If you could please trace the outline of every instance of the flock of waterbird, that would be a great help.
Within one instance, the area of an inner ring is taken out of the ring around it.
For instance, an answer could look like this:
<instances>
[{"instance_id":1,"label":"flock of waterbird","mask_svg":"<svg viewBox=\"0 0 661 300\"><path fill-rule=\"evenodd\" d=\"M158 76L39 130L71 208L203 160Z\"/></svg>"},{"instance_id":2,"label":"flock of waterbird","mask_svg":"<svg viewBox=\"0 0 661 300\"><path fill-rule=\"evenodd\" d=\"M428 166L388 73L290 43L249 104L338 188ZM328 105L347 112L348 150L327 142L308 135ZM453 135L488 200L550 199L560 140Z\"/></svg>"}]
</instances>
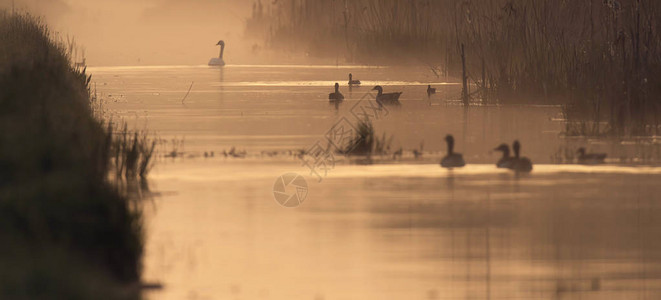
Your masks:
<instances>
[{"instance_id":1,"label":"flock of waterbird","mask_svg":"<svg viewBox=\"0 0 661 300\"><path fill-rule=\"evenodd\" d=\"M530 172L533 167L531 160L526 157L521 157L520 154L521 145L518 140L515 140L512 145L514 156L510 156L510 147L506 144L502 144L493 150L500 151L503 155L496 165L499 168L505 168L520 172ZM452 135L447 135L445 139L448 148L447 154L441 161L441 167L454 168L462 167L466 165L462 155L454 152L454 139ZM380 105L400 105L399 98L403 92L396 92L384 93L382 87L378 85L371 89L377 91L376 100ZM599 164L604 162L607 154L599 153L586 153L585 148L578 148L578 163L583 164ZM208 64L211 66L224 66L225 64L223 57L225 42L221 40L215 45L220 46L220 51L218 57L211 58ZM329 102L336 104L344 100L344 96L339 92L339 83L336 82L334 86L334 92L329 93ZM353 78L353 74L349 73L349 79L347 83L349 87L360 86L362 81ZM426 90L428 97L436 93L436 89L428 85ZM233 154L233 149L229 154Z\"/></svg>"},{"instance_id":2,"label":"flock of waterbird","mask_svg":"<svg viewBox=\"0 0 661 300\"><path fill-rule=\"evenodd\" d=\"M530 172L533 168L533 163L529 158L520 156L521 148L521 143L516 139L511 146L515 156L510 156L510 146L504 143L495 148L494 151L502 152L502 156L495 165L499 168L504 168L519 172ZM441 159L440 166L447 168L458 168L467 165L461 153L454 152L454 139L452 135L447 135L445 139L447 146L447 155ZM378 85L371 89L377 91L376 101L381 105L399 105L399 98L402 92L383 93L383 88ZM586 153L585 148L580 147L577 152L579 154L577 161L581 164L599 164L604 162L607 154L601 153ZM344 96L339 92L339 83L336 82L334 86L335 91L329 94L329 101L336 103L344 100ZM358 86L361 84L360 80L354 79L350 72L348 83L349 87ZM436 89L428 85L427 90L428 97L436 93Z\"/></svg>"},{"instance_id":3,"label":"flock of waterbird","mask_svg":"<svg viewBox=\"0 0 661 300\"><path fill-rule=\"evenodd\" d=\"M495 151L499 151L503 154L496 164L497 168L506 168L518 172L530 172L534 166L529 158L520 156L521 145L517 139L513 143L512 147L514 151L514 156L510 156L510 149L508 145L504 143L494 149ZM441 166L447 168L456 168L465 166L466 164L463 158L462 154L454 152L454 139L452 135L446 135L445 140L448 148L446 156L441 159Z\"/></svg>"},{"instance_id":4,"label":"flock of waterbird","mask_svg":"<svg viewBox=\"0 0 661 300\"><path fill-rule=\"evenodd\" d=\"M376 101L382 105L400 105L399 98L402 92L383 93L383 87L378 85L371 89L377 91ZM336 82L334 86L335 90L331 93L329 93L329 102L334 103L340 102L344 100L344 96L339 90L339 83ZM349 72L348 87L361 86L361 80L353 79L353 75ZM436 93L436 88L432 88L431 85L428 85L426 90L428 97Z\"/></svg>"},{"instance_id":5,"label":"flock of waterbird","mask_svg":"<svg viewBox=\"0 0 661 300\"><path fill-rule=\"evenodd\" d=\"M533 167L532 161L529 158L520 156L521 148L521 143L516 139L511 146L515 156L510 156L510 148L505 142L494 149L494 151L502 152L502 156L496 163L497 168L504 168L519 172L528 172L532 171ZM448 135L444 138L447 144L447 153L445 157L443 157L440 163L442 167L449 168L457 168L465 166L466 164L463 158L462 154L454 152L454 139L452 135ZM603 153L586 153L585 148L581 147L577 150L578 156L576 161L580 164L588 164L588 165L604 163L607 154Z\"/></svg>"},{"instance_id":6,"label":"flock of waterbird","mask_svg":"<svg viewBox=\"0 0 661 300\"><path fill-rule=\"evenodd\" d=\"M382 86L376 85L372 90L377 90L376 101L381 105L400 105L399 98L402 92L398 92L384 93ZM344 100L344 96L340 93L339 88L339 83L336 82L334 86L335 90L333 93L329 93L329 102L334 103L340 102ZM348 83L349 87L360 86L361 84L360 80L354 79L352 74L350 72Z\"/></svg>"},{"instance_id":7,"label":"flock of waterbird","mask_svg":"<svg viewBox=\"0 0 661 300\"><path fill-rule=\"evenodd\" d=\"M494 150L503 151L503 156L496 165L500 168L507 168L519 171L528 171L532 170L532 162L527 158L523 157L519 157L520 144L517 140L513 142L514 157L509 157L509 148L507 144L502 144ZM448 145L448 155L442 159L441 165L445 167L461 167L465 165L462 155L453 152L454 141L453 136L449 135L445 138ZM376 101L381 105L400 105L399 98L403 92L383 93L383 88L378 85L371 89L377 91ZM607 154L600 153L592 154L586 153L584 148L578 148L578 162L584 164L596 164L603 163ZM224 40L219 40L215 46L220 46L219 56L211 58L208 63L209 66L226 66L223 57L225 46ZM336 82L334 86L334 92L329 94L329 101L336 104L344 100L344 96L339 92L339 83ZM353 79L353 75L349 73L349 78L348 82L349 87L357 86L361 86L361 80ZM436 93L436 89L428 85L426 90L428 97ZM611 0L603 0L609 2L609 6L619 8L619 2Z\"/></svg>"},{"instance_id":8,"label":"flock of waterbird","mask_svg":"<svg viewBox=\"0 0 661 300\"><path fill-rule=\"evenodd\" d=\"M512 145L514 156L510 156L510 149L508 145L504 143L494 149L496 151L500 151L503 155L495 165L499 168L505 168L520 172L530 172L533 167L531 160L526 157L521 157L520 154L521 145L518 140L515 140ZM454 152L454 139L452 135L448 135L444 138L447 144L447 154L440 162L441 166L447 168L456 168L466 166L462 154ZM384 93L382 87L378 85L371 89L377 91L376 100L380 105L400 105L399 98L403 92L398 92ZM606 157L605 153L586 153L585 148L578 148L578 163L585 164L596 164L603 163ZM221 40L215 45L220 46L219 57L211 58L208 64L211 66L224 66L223 54L225 46L225 42ZM336 82L334 86L334 92L329 93L329 101L336 103L343 101L344 97L339 90L339 83ZM361 81L353 78L353 74L349 73L349 78L348 82L349 87L357 86L361 86ZM428 85L426 90L428 97L436 93L436 89ZM230 154L233 154L234 150L233 148Z\"/></svg>"}]
</instances>

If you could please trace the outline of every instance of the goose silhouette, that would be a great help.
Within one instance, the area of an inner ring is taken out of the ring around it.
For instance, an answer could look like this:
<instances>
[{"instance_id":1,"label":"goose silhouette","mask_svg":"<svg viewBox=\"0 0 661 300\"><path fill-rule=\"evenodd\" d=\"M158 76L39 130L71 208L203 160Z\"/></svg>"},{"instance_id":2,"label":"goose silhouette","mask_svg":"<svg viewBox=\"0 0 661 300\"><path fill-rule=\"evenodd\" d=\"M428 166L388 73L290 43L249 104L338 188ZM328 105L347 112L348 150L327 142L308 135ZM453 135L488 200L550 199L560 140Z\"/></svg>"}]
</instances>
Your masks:
<instances>
[{"instance_id":1,"label":"goose silhouette","mask_svg":"<svg viewBox=\"0 0 661 300\"><path fill-rule=\"evenodd\" d=\"M502 157L501 157L495 165L499 168L511 168L512 163L513 159L510 155L510 150L508 145L504 143L494 149L494 151L499 151L503 153Z\"/></svg>"},{"instance_id":2,"label":"goose silhouette","mask_svg":"<svg viewBox=\"0 0 661 300\"><path fill-rule=\"evenodd\" d=\"M518 140L515 140L512 147L514 152L514 157L511 169L516 171L525 172L530 172L533 168L531 160L526 157L521 157L520 154L521 145Z\"/></svg>"},{"instance_id":3,"label":"goose silhouette","mask_svg":"<svg viewBox=\"0 0 661 300\"><path fill-rule=\"evenodd\" d=\"M431 97L431 95L436 93L436 88L432 88L431 85L428 85L427 89L427 93L428 97Z\"/></svg>"},{"instance_id":4,"label":"goose silhouette","mask_svg":"<svg viewBox=\"0 0 661 300\"><path fill-rule=\"evenodd\" d=\"M381 86L377 85L371 90L377 90L378 92L376 99L377 102L382 105L389 105L387 104L399 105L400 103L398 99L402 93L403 92L383 93L383 89Z\"/></svg>"},{"instance_id":5,"label":"goose silhouette","mask_svg":"<svg viewBox=\"0 0 661 300\"><path fill-rule=\"evenodd\" d=\"M446 156L441 160L441 166L447 168L462 167L466 164L463 158L462 154L454 152L454 139L452 135L446 135L445 140L448 148Z\"/></svg>"},{"instance_id":6,"label":"goose silhouette","mask_svg":"<svg viewBox=\"0 0 661 300\"><path fill-rule=\"evenodd\" d=\"M335 92L329 94L328 99L329 97L329 101L334 102L338 102L344 100L344 96L339 92L339 84L337 83L335 83L334 89L335 87Z\"/></svg>"},{"instance_id":7,"label":"goose silhouette","mask_svg":"<svg viewBox=\"0 0 661 300\"><path fill-rule=\"evenodd\" d=\"M359 85L361 84L360 80L354 80L351 73L349 73L349 79L348 83L350 86L353 85Z\"/></svg>"},{"instance_id":8,"label":"goose silhouette","mask_svg":"<svg viewBox=\"0 0 661 300\"><path fill-rule=\"evenodd\" d=\"M586 153L586 151L584 147L580 147L577 151L579 155L577 159L579 164L603 164L606 157L608 155L604 153Z\"/></svg>"},{"instance_id":9,"label":"goose silhouette","mask_svg":"<svg viewBox=\"0 0 661 300\"><path fill-rule=\"evenodd\" d=\"M532 162L526 157L520 157L520 152L521 146L518 140L515 140L512 146L514 153L514 157L510 157L509 148L506 144L502 144L493 150L503 152L503 156L501 158L496 164L498 168L505 168L513 170L519 172L529 172L533 169Z\"/></svg>"}]
</instances>

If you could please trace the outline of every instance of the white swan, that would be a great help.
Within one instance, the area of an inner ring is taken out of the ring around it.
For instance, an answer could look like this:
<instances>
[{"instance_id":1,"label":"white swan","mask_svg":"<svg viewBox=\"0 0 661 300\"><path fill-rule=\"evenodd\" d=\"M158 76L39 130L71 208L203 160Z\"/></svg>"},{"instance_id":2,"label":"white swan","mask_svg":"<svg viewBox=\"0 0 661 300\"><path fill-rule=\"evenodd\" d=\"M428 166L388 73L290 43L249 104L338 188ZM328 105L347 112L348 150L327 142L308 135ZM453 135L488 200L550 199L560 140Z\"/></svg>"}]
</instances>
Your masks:
<instances>
[{"instance_id":1,"label":"white swan","mask_svg":"<svg viewBox=\"0 0 661 300\"><path fill-rule=\"evenodd\" d=\"M220 40L216 45L221 47L219 57L217 57L211 58L208 64L210 66L224 66L225 64L224 59L223 61L223 56L225 45L224 41L222 40Z\"/></svg>"}]
</instances>

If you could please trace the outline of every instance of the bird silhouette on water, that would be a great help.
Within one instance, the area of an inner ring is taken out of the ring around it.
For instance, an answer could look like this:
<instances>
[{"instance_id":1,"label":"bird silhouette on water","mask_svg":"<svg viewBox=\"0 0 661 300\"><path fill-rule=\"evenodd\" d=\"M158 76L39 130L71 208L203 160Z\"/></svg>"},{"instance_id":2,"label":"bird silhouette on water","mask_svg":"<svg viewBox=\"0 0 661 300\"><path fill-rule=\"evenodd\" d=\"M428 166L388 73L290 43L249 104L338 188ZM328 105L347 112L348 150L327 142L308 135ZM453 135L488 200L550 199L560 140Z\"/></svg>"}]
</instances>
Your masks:
<instances>
[{"instance_id":1,"label":"bird silhouette on water","mask_svg":"<svg viewBox=\"0 0 661 300\"><path fill-rule=\"evenodd\" d=\"M504 143L494 149L495 151L499 151L503 154L496 164L497 168L511 168L512 162L512 158L510 155L510 150L508 145Z\"/></svg>"},{"instance_id":2,"label":"bird silhouette on water","mask_svg":"<svg viewBox=\"0 0 661 300\"><path fill-rule=\"evenodd\" d=\"M521 146L518 140L515 140L512 147L514 152L514 158L512 166L512 169L516 171L525 172L529 172L533 169L531 160L526 157L522 157L520 156L520 152Z\"/></svg>"},{"instance_id":3,"label":"bird silhouette on water","mask_svg":"<svg viewBox=\"0 0 661 300\"><path fill-rule=\"evenodd\" d=\"M603 153L586 153L586 149L584 147L580 147L577 151L579 155L577 159L579 164L602 164L607 156L607 154Z\"/></svg>"},{"instance_id":4,"label":"bird silhouette on water","mask_svg":"<svg viewBox=\"0 0 661 300\"><path fill-rule=\"evenodd\" d=\"M329 101L334 102L338 102L344 100L344 96L339 92L339 84L337 83L335 83L334 89L335 87L335 92L331 93L329 93Z\"/></svg>"},{"instance_id":5,"label":"bird silhouette on water","mask_svg":"<svg viewBox=\"0 0 661 300\"><path fill-rule=\"evenodd\" d=\"M350 86L355 85L359 85L361 84L360 80L354 80L351 73L349 73L349 79L348 83Z\"/></svg>"},{"instance_id":6,"label":"bird silhouette on water","mask_svg":"<svg viewBox=\"0 0 661 300\"><path fill-rule=\"evenodd\" d=\"M498 168L505 168L513 170L519 172L529 172L533 169L532 163L530 159L526 157L521 157L520 154L521 145L517 139L513 143L512 148L514 152L514 157L510 157L509 148L506 144L502 144L493 150L500 151L504 154L496 164Z\"/></svg>"},{"instance_id":7,"label":"bird silhouette on water","mask_svg":"<svg viewBox=\"0 0 661 300\"><path fill-rule=\"evenodd\" d=\"M223 55L225 46L225 42L222 40L221 40L215 45L220 46L220 50L219 57L217 57L211 58L208 64L210 66L224 66L225 64L224 60L223 59Z\"/></svg>"},{"instance_id":8,"label":"bird silhouette on water","mask_svg":"<svg viewBox=\"0 0 661 300\"><path fill-rule=\"evenodd\" d=\"M461 167L465 166L465 162L463 158L462 154L454 152L454 139L452 135L446 135L445 139L447 146L447 153L445 157L441 161L441 166L446 168L450 168Z\"/></svg>"},{"instance_id":9,"label":"bird silhouette on water","mask_svg":"<svg viewBox=\"0 0 661 300\"><path fill-rule=\"evenodd\" d=\"M398 99L402 93L402 92L383 93L383 89L381 86L377 85L371 90L377 90L378 92L376 99L377 102L382 105L386 105L390 104L399 105L400 103Z\"/></svg>"},{"instance_id":10,"label":"bird silhouette on water","mask_svg":"<svg viewBox=\"0 0 661 300\"><path fill-rule=\"evenodd\" d=\"M430 96L436 93L436 88L432 88L431 85L428 85L427 89L427 93L428 97L432 97Z\"/></svg>"}]
</instances>

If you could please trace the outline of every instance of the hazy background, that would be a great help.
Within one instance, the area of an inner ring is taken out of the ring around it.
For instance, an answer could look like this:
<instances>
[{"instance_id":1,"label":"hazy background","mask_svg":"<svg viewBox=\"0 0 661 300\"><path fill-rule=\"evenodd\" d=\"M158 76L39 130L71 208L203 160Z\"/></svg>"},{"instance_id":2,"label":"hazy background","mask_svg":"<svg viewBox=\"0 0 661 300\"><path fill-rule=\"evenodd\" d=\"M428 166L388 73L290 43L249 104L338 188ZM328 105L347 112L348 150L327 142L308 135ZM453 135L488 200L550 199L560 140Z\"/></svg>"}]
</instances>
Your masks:
<instances>
[{"instance_id":1,"label":"hazy background","mask_svg":"<svg viewBox=\"0 0 661 300\"><path fill-rule=\"evenodd\" d=\"M193 65L206 64L211 56L218 56L218 48L214 46L219 39L223 39L227 42L226 55L232 55L231 63L249 62L254 55L253 48L254 42L243 39L244 22L251 12L253 1L233 0L193 0L187 1L167 0L0 0L0 7L11 10L12 2L17 10L27 11L43 17L47 23L63 37L74 37L78 45L85 49L87 64L91 66L122 65L173 65L180 64Z\"/></svg>"}]
</instances>

